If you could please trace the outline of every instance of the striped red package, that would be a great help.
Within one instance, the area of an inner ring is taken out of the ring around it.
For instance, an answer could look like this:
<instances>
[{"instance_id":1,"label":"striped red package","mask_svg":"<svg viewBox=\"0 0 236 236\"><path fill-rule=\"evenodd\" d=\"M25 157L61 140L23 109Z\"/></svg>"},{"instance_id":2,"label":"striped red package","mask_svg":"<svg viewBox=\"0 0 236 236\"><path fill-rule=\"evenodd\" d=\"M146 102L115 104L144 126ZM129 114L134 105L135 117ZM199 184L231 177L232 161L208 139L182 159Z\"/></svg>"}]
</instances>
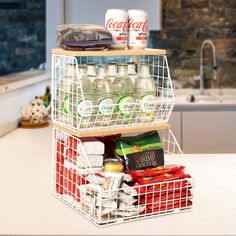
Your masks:
<instances>
[{"instance_id":1,"label":"striped red package","mask_svg":"<svg viewBox=\"0 0 236 236\"><path fill-rule=\"evenodd\" d=\"M65 146L63 140L57 140L56 149L56 192L60 194L63 194L63 174L64 156L64 150Z\"/></svg>"}]
</instances>

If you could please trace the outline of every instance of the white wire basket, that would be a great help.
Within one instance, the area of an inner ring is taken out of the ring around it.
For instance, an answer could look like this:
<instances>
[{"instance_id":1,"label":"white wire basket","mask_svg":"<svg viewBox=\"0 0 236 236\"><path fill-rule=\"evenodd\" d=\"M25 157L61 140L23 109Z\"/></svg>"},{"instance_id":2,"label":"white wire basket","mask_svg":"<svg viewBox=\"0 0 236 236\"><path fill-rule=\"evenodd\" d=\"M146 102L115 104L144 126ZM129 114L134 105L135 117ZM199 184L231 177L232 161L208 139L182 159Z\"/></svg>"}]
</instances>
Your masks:
<instances>
[{"instance_id":1,"label":"white wire basket","mask_svg":"<svg viewBox=\"0 0 236 236\"><path fill-rule=\"evenodd\" d=\"M170 116L174 105L174 95L166 55L160 55L154 50L143 50L144 56L140 50L140 55L132 55L132 52L126 51L121 52L119 55L113 55L111 51L93 56L93 52L89 52L87 57L85 52L83 52L82 56L73 56L54 54L52 56L52 116L53 122L59 125L64 126L73 130L81 131L97 130L115 128L119 129L123 127L128 127L147 126L151 124L159 124L168 122ZM150 74L155 81L156 91L156 99L149 102L150 108L147 110L144 106L143 102L137 99L132 102L129 102L127 109L119 104L109 104L109 111L111 112L101 114L99 110L99 105L92 104L87 102L83 91L81 82L78 76L78 66L93 63L97 65L105 64L106 65L111 62L122 63L127 63L132 61L136 62L138 71L141 63L149 64ZM72 90L69 82L73 80L77 80L76 84L78 85L76 89ZM72 64L76 73L71 72Z\"/></svg>"},{"instance_id":2,"label":"white wire basket","mask_svg":"<svg viewBox=\"0 0 236 236\"><path fill-rule=\"evenodd\" d=\"M136 185L132 186L123 184L114 190L102 190L99 184L99 180L96 176L102 169L92 167L87 153L80 139L58 129L54 128L53 133L53 176L52 187L54 195L62 201L94 223L99 226L105 226L149 217L158 216L186 211L192 209L192 195L193 182L191 176L181 179L151 184ZM185 165L184 161L183 154L173 134L170 130L159 131L163 147L165 156L165 164L176 164Z\"/></svg>"}]
</instances>

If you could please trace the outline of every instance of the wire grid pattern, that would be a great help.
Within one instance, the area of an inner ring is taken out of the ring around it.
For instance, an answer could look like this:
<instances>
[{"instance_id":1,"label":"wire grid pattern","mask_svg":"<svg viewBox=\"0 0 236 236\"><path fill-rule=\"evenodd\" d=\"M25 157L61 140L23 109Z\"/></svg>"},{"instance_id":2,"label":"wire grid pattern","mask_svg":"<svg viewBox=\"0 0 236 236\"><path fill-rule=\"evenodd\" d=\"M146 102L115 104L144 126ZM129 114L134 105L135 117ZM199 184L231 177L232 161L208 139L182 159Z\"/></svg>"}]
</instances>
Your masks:
<instances>
[{"instance_id":1,"label":"wire grid pattern","mask_svg":"<svg viewBox=\"0 0 236 236\"><path fill-rule=\"evenodd\" d=\"M180 212L190 210L192 206L192 178L187 178L153 184L147 184L130 186L123 183L118 189L106 191L101 190L100 181L96 173L101 171L101 168L96 168L92 167L87 154L84 149L80 139L72 136L65 132L54 128L53 141L53 175L52 188L55 196L83 215L94 223L99 226L105 226L154 216ZM182 159L182 153L171 131L167 130L160 133L161 138L164 145L165 158L170 155L176 159ZM172 162L168 162L168 164L175 164L179 161L172 158Z\"/></svg>"},{"instance_id":2,"label":"wire grid pattern","mask_svg":"<svg viewBox=\"0 0 236 236\"><path fill-rule=\"evenodd\" d=\"M171 113L174 105L174 95L166 56L152 55L128 56L107 56L87 57L83 56L79 57L74 57L62 55L53 55L52 58L52 116L53 121L58 124L74 130L90 130L115 128L147 125L152 124L159 124L168 122ZM97 66L103 64L107 65L110 62L115 62L119 64L127 63L133 61L137 63L137 73L139 73L140 64L144 63L149 65L150 73L155 82L156 90L156 94L155 99L147 102L143 102L139 99L135 99L121 105L113 98L113 103L106 106L107 111L103 113L100 112L101 107L93 100L91 105L83 90L83 86L79 78L78 65L84 65L92 63L96 64ZM146 104L150 107L145 108Z\"/></svg>"}]
</instances>

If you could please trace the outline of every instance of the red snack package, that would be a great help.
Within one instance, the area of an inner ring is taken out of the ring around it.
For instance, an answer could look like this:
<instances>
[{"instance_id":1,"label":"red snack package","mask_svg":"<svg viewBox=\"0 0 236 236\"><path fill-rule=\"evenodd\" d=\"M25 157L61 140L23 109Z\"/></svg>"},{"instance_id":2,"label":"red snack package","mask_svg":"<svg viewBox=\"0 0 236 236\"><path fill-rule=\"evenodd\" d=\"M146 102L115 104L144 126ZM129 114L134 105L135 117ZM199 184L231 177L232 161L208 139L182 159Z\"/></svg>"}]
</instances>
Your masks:
<instances>
[{"instance_id":1,"label":"red snack package","mask_svg":"<svg viewBox=\"0 0 236 236\"><path fill-rule=\"evenodd\" d=\"M133 180L137 179L135 178L140 178L148 176L150 176L151 173L150 168L147 168L143 170L137 170L127 171L127 173L131 175Z\"/></svg>"},{"instance_id":2,"label":"red snack package","mask_svg":"<svg viewBox=\"0 0 236 236\"><path fill-rule=\"evenodd\" d=\"M85 178L87 177L77 174L75 170L70 168L64 167L64 173L63 190L63 194L70 195L68 196L73 196L75 200L79 202L80 200L80 194L78 186L88 183L87 182Z\"/></svg>"},{"instance_id":3,"label":"red snack package","mask_svg":"<svg viewBox=\"0 0 236 236\"><path fill-rule=\"evenodd\" d=\"M60 194L63 194L63 174L64 156L64 142L61 140L57 140L56 149L56 192Z\"/></svg>"},{"instance_id":4,"label":"red snack package","mask_svg":"<svg viewBox=\"0 0 236 236\"><path fill-rule=\"evenodd\" d=\"M186 174L182 171L178 171L178 172L167 174L162 175L153 177L149 177L137 178L136 181L140 184L144 184L142 185L149 184L153 184L161 182L165 182L175 180L187 178L188 178L192 177L188 174Z\"/></svg>"},{"instance_id":5,"label":"red snack package","mask_svg":"<svg viewBox=\"0 0 236 236\"><path fill-rule=\"evenodd\" d=\"M147 207L145 211L142 213L152 213L164 211L171 210L175 210L173 209L187 207L192 205L192 201L188 200L189 201L184 200L186 201L176 202L175 202L174 206L172 201L172 203L168 205L164 205L164 204L159 207L155 206L153 208L151 207Z\"/></svg>"},{"instance_id":6,"label":"red snack package","mask_svg":"<svg viewBox=\"0 0 236 236\"><path fill-rule=\"evenodd\" d=\"M174 173L179 171L183 171L185 167L184 166L172 165L163 165L165 166L160 166L152 168L149 170L150 174L146 176L157 176L167 174Z\"/></svg>"},{"instance_id":7,"label":"red snack package","mask_svg":"<svg viewBox=\"0 0 236 236\"><path fill-rule=\"evenodd\" d=\"M146 204L155 203L159 201L165 201L173 199L177 199L181 198L188 197L192 196L191 191L185 189L181 191L172 191L170 194L170 192L162 194L158 193L146 195L147 196L142 196L139 201L142 204Z\"/></svg>"},{"instance_id":8,"label":"red snack package","mask_svg":"<svg viewBox=\"0 0 236 236\"><path fill-rule=\"evenodd\" d=\"M66 158L75 165L76 165L78 155L76 151L70 148L66 148L65 151L65 158Z\"/></svg>"},{"instance_id":9,"label":"red snack package","mask_svg":"<svg viewBox=\"0 0 236 236\"><path fill-rule=\"evenodd\" d=\"M174 208L174 204L175 205L187 202L189 200L185 199L173 199L173 200L158 202L156 202L152 204L148 204L146 208L148 210L163 208L166 208L170 206L172 208Z\"/></svg>"},{"instance_id":10,"label":"red snack package","mask_svg":"<svg viewBox=\"0 0 236 236\"><path fill-rule=\"evenodd\" d=\"M190 182L187 180L181 180L177 181L173 181L168 183L163 183L155 184L148 186L143 186L138 183L136 183L133 185L132 185L138 193L139 194L146 194L150 193L151 195L155 190L155 192L164 191L169 191L175 189L183 188L187 186L190 186Z\"/></svg>"},{"instance_id":11,"label":"red snack package","mask_svg":"<svg viewBox=\"0 0 236 236\"><path fill-rule=\"evenodd\" d=\"M78 142L78 140L72 136L68 136L70 137L67 137L67 145L69 148L75 150L73 151L77 150Z\"/></svg>"},{"instance_id":12,"label":"red snack package","mask_svg":"<svg viewBox=\"0 0 236 236\"><path fill-rule=\"evenodd\" d=\"M165 166L160 166L152 168L147 168L144 170L140 170L128 171L128 172L132 177L134 179L142 177L150 177L162 175L167 174L173 173L184 170L184 166L172 165L163 165Z\"/></svg>"}]
</instances>

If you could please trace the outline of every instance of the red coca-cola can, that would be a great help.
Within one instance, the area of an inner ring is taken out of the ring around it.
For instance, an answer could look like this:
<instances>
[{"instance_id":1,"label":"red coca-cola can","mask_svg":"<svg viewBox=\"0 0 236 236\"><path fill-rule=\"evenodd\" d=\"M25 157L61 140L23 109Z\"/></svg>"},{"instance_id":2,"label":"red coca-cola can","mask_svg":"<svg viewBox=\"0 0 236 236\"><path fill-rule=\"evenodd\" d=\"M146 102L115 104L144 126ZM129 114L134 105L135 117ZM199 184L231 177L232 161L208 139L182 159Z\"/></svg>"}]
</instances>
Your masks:
<instances>
[{"instance_id":1,"label":"red coca-cola can","mask_svg":"<svg viewBox=\"0 0 236 236\"><path fill-rule=\"evenodd\" d=\"M128 29L129 33L128 40L128 48L131 49L143 49L147 47L148 35L148 17L146 12L142 10L134 9L128 11Z\"/></svg>"},{"instance_id":2,"label":"red coca-cola can","mask_svg":"<svg viewBox=\"0 0 236 236\"><path fill-rule=\"evenodd\" d=\"M113 49L124 49L127 47L128 33L128 15L126 11L121 9L108 9L105 16L105 27L112 35L114 44L110 47Z\"/></svg>"}]
</instances>

